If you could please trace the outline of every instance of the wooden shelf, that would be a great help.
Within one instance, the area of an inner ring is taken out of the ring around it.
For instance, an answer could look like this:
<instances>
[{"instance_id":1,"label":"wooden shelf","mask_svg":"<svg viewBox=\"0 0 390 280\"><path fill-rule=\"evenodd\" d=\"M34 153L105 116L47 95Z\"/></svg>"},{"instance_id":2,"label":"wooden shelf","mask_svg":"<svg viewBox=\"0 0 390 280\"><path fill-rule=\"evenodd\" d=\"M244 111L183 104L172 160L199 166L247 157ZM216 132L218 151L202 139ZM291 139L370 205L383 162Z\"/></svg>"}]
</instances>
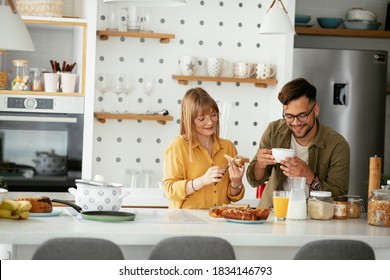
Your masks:
<instances>
[{"instance_id":1,"label":"wooden shelf","mask_svg":"<svg viewBox=\"0 0 390 280\"><path fill-rule=\"evenodd\" d=\"M97 120L102 123L106 123L106 119L112 119L133 120L154 120L161 124L165 125L167 120L168 121L172 121L173 117L169 115L165 116L161 115L157 115L139 114L114 114L102 112L95 112L94 115Z\"/></svg>"},{"instance_id":2,"label":"wooden shelf","mask_svg":"<svg viewBox=\"0 0 390 280\"><path fill-rule=\"evenodd\" d=\"M9 94L20 95L45 96L77 96L82 97L85 95L82 93L71 93L55 92L51 92L33 91L27 91L9 90L0 90L0 94Z\"/></svg>"},{"instance_id":3,"label":"wooden shelf","mask_svg":"<svg viewBox=\"0 0 390 280\"><path fill-rule=\"evenodd\" d=\"M189 81L205 81L226 82L232 82L247 83L251 83L255 84L256 87L263 88L267 88L269 84L270 85L277 84L277 80L275 79L265 79L245 78L241 78L223 77L219 77L197 76L188 76L172 75L173 80L178 80L178 83L182 85L187 85Z\"/></svg>"},{"instance_id":4,"label":"wooden shelf","mask_svg":"<svg viewBox=\"0 0 390 280\"><path fill-rule=\"evenodd\" d=\"M105 30L99 30L98 29L97 34L99 36L100 40L108 40L109 36L115 36L132 37L145 38L149 38L160 39L160 43L166 44L170 42L170 39L174 39L176 35L172 34L155 33L147 32L124 32Z\"/></svg>"},{"instance_id":5,"label":"wooden shelf","mask_svg":"<svg viewBox=\"0 0 390 280\"><path fill-rule=\"evenodd\" d=\"M390 31L376 30L363 30L345 29L339 28L333 29L329 28L295 27L295 30L298 35L302 35L325 36L330 36L349 37L353 37L376 38L385 38L390 39Z\"/></svg>"}]
</instances>

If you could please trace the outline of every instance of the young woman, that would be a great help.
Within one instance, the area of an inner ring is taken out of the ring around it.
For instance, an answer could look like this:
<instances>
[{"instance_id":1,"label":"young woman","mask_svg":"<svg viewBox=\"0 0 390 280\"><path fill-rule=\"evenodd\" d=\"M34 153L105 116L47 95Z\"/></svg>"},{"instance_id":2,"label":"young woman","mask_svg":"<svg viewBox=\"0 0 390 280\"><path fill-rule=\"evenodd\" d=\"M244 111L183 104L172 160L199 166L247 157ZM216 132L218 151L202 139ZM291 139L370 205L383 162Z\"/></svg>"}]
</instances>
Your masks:
<instances>
[{"instance_id":1,"label":"young woman","mask_svg":"<svg viewBox=\"0 0 390 280\"><path fill-rule=\"evenodd\" d=\"M180 135L175 138L167 148L165 153L163 187L166 197L170 200L169 208L209 209L214 206L219 206L241 200L244 195L244 187L242 183L242 179L245 170L244 166L239 167L233 162L230 166L225 154L233 157L237 155L237 150L231 141L219 137L219 109L212 97L203 88L194 88L187 91L182 101L181 108L181 114Z\"/></svg>"}]
</instances>

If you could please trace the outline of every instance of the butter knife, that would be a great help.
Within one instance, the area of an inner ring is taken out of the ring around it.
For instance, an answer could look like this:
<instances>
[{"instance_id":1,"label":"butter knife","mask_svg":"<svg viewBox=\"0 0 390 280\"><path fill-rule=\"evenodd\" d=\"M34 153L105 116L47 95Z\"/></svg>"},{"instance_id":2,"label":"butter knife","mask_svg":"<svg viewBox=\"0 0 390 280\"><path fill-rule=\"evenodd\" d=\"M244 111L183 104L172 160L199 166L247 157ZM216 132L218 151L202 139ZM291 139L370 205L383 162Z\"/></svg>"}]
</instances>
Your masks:
<instances>
[{"instance_id":1,"label":"butter knife","mask_svg":"<svg viewBox=\"0 0 390 280\"><path fill-rule=\"evenodd\" d=\"M225 169L224 172L223 176L221 178L225 175L230 166L236 161L234 160L238 158L238 153L228 165ZM218 183L216 182L213 184L215 185Z\"/></svg>"}]
</instances>

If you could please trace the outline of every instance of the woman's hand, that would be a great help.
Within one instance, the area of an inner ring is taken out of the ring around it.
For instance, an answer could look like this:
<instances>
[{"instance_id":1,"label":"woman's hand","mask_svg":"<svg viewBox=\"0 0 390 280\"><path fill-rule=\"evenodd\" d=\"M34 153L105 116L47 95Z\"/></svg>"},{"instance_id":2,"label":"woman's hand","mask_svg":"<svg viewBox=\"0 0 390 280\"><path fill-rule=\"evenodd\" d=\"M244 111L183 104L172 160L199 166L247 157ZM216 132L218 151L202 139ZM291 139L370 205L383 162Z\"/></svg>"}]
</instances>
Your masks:
<instances>
[{"instance_id":1,"label":"woman's hand","mask_svg":"<svg viewBox=\"0 0 390 280\"><path fill-rule=\"evenodd\" d=\"M202 178L202 186L208 185L214 183L216 183L215 184L220 182L225 173L225 170L217 166L211 166L206 172L201 178Z\"/></svg>"},{"instance_id":2,"label":"woman's hand","mask_svg":"<svg viewBox=\"0 0 390 280\"><path fill-rule=\"evenodd\" d=\"M238 167L236 164L232 163L229 168L229 174L231 182L231 184L234 186L232 187L239 186L242 184L242 178L245 172L245 166Z\"/></svg>"}]
</instances>

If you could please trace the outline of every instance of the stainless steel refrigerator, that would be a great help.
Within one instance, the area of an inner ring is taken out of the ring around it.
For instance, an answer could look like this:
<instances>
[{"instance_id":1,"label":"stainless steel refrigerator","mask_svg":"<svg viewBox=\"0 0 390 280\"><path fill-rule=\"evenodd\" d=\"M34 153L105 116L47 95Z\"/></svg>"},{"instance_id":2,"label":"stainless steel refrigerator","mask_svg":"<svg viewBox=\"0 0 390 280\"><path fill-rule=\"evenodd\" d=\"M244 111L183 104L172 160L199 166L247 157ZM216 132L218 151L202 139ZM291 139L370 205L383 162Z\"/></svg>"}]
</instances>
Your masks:
<instances>
[{"instance_id":1,"label":"stainless steel refrigerator","mask_svg":"<svg viewBox=\"0 0 390 280\"><path fill-rule=\"evenodd\" d=\"M337 131L344 136L349 143L351 152L349 194L361 195L363 199L367 200L367 185L369 174L369 158L376 155L382 158L382 171L384 160L385 114L386 94L387 60L388 55L386 51L374 50L348 50L295 48L293 62L293 78L304 77L317 88L317 100L320 104L319 120Z\"/></svg>"}]
</instances>

